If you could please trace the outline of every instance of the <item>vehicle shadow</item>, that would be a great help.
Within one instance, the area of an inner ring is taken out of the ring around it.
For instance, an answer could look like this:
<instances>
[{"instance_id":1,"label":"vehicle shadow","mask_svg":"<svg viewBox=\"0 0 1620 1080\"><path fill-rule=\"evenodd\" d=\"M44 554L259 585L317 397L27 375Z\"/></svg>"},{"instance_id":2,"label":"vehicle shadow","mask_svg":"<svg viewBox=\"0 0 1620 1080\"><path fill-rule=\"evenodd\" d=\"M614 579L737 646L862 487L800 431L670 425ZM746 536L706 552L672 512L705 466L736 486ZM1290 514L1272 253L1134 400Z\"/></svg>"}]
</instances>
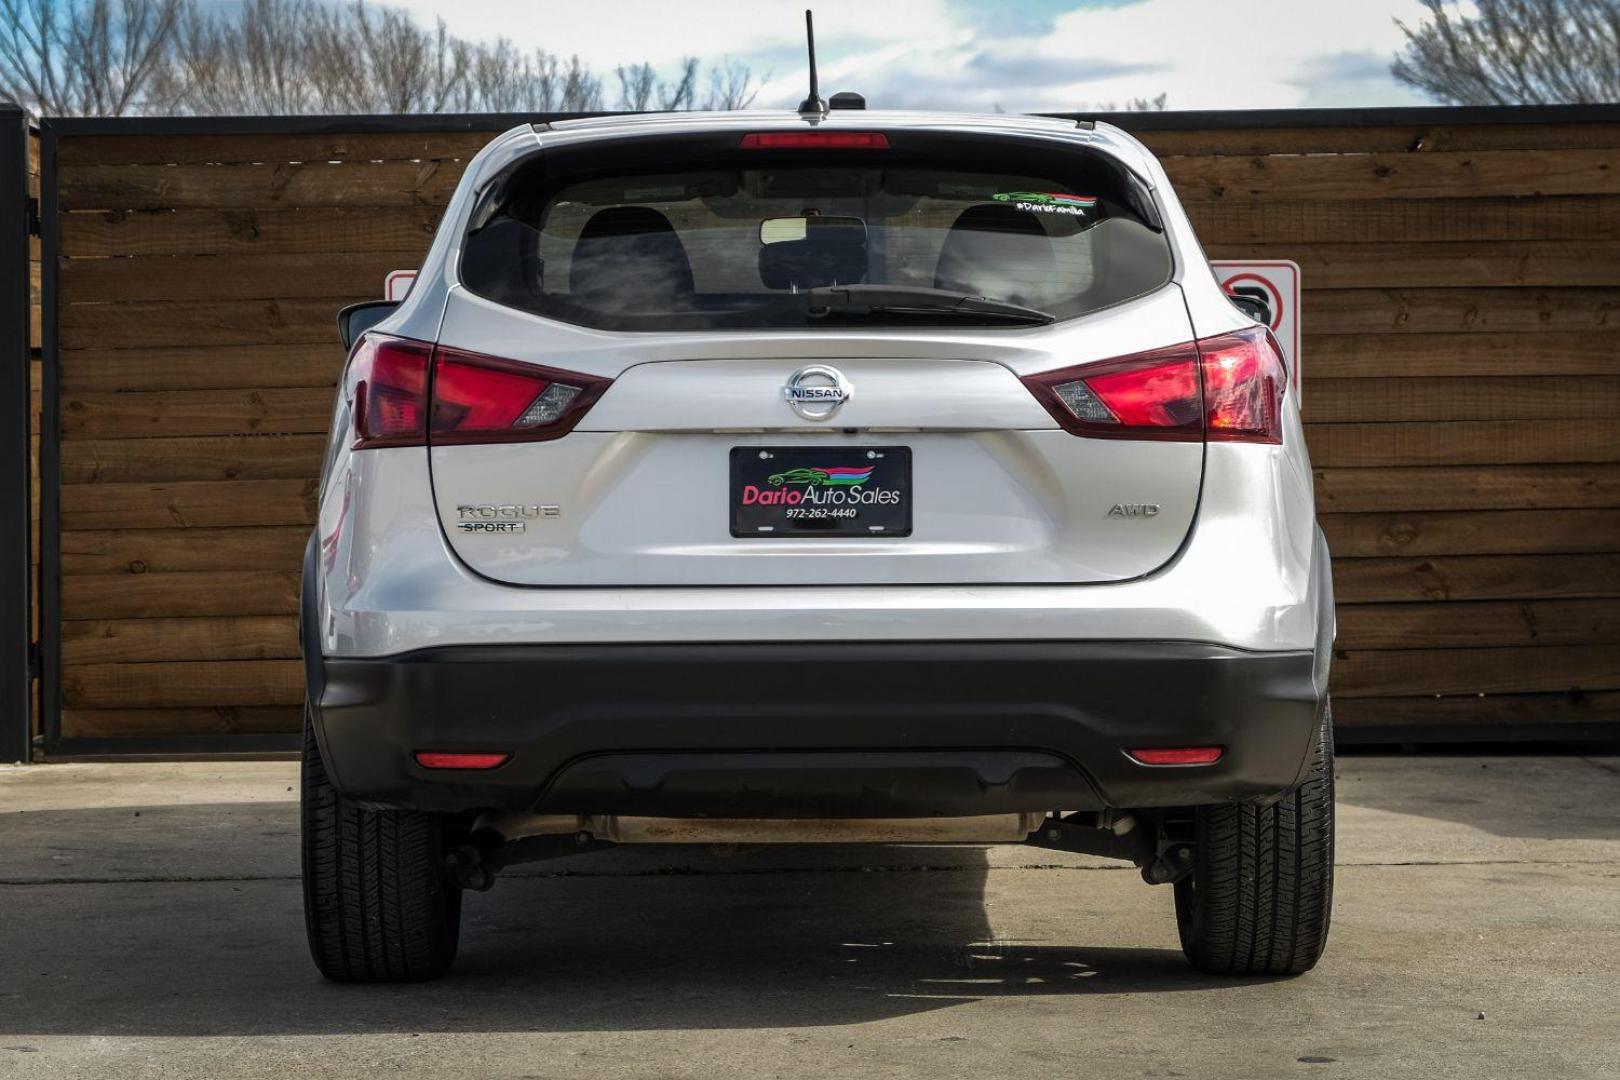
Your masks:
<instances>
[{"instance_id":1,"label":"vehicle shadow","mask_svg":"<svg viewBox=\"0 0 1620 1080\"><path fill-rule=\"evenodd\" d=\"M487 893L467 896L461 956L451 976L436 983L399 986L337 986L319 978L305 952L299 883L278 858L273 875L232 877L244 867L223 855L190 868L193 880L61 880L0 886L0 1034L16 1036L656 1030L762 1028L852 1024L938 1010L984 998L1187 991L1232 983L1198 976L1175 949L1120 947L1121 906L1154 901L1132 871L992 871L983 848L873 849L828 846L718 856L708 849L610 850L525 868ZM998 881L999 903L1016 907L1024 938L1000 936L985 912L989 877L1027 873L1012 889ZM236 842L249 846L265 839L264 816L248 814Z\"/></svg>"}]
</instances>

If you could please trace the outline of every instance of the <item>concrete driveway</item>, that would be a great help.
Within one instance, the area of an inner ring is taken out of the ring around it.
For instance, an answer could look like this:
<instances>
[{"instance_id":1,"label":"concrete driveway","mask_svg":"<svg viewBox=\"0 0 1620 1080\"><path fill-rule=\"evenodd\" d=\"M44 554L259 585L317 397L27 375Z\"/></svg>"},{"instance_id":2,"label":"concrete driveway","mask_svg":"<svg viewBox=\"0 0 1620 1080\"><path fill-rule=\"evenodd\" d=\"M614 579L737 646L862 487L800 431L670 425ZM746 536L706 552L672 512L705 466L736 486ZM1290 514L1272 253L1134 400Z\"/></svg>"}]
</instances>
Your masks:
<instances>
[{"instance_id":1,"label":"concrete driveway","mask_svg":"<svg viewBox=\"0 0 1620 1080\"><path fill-rule=\"evenodd\" d=\"M0 1077L288 1076L589 1077L974 1077L1620 1077L1620 758L1349 757L1341 760L1339 873L1333 935L1322 966L1300 979L1216 981L1190 971L1177 950L1170 893L1104 861L1015 848L610 851L526 868L469 901L460 963L446 982L411 987L335 987L319 979L305 955L297 875L295 766L289 763L65 765L0 769Z\"/></svg>"}]
</instances>

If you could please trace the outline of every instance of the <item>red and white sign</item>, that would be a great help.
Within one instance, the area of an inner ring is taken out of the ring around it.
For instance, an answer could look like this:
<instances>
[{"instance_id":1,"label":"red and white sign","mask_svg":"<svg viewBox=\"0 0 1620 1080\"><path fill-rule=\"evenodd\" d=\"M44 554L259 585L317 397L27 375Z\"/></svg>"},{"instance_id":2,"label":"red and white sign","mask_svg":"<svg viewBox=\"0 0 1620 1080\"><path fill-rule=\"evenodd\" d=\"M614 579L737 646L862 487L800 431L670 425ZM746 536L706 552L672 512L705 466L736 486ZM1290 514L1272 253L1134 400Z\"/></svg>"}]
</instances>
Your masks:
<instances>
[{"instance_id":1,"label":"red and white sign","mask_svg":"<svg viewBox=\"0 0 1620 1080\"><path fill-rule=\"evenodd\" d=\"M395 270L388 273L385 278L384 293L384 300L396 302L403 300L417 276L418 270Z\"/></svg>"},{"instance_id":2,"label":"red and white sign","mask_svg":"<svg viewBox=\"0 0 1620 1080\"><path fill-rule=\"evenodd\" d=\"M1301 271L1296 263L1286 260L1251 261L1215 260L1210 263L1224 292L1240 294L1248 293L1264 300L1272 313L1270 327L1281 346L1293 380L1296 393L1300 393L1301 346L1300 331L1301 317Z\"/></svg>"}]
</instances>

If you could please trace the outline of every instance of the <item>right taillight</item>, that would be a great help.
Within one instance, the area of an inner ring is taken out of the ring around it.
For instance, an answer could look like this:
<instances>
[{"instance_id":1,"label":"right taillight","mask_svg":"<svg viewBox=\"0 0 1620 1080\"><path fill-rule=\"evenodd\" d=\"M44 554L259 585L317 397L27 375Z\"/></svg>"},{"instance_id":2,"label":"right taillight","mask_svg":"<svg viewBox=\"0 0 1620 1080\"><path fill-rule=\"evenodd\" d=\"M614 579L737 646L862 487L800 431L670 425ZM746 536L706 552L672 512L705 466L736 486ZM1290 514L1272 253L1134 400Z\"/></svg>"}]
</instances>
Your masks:
<instances>
[{"instance_id":1,"label":"right taillight","mask_svg":"<svg viewBox=\"0 0 1620 1080\"><path fill-rule=\"evenodd\" d=\"M1200 340L1197 344L1206 406L1206 438L1215 441L1235 441L1281 444L1281 401L1286 378L1281 354L1269 332L1261 325L1222 336Z\"/></svg>"},{"instance_id":2,"label":"right taillight","mask_svg":"<svg viewBox=\"0 0 1620 1080\"><path fill-rule=\"evenodd\" d=\"M1093 437L1195 441L1203 436L1203 413L1198 370L1198 354L1192 342L1178 346L1028 377L1023 380L1061 426L1075 434Z\"/></svg>"},{"instance_id":3,"label":"right taillight","mask_svg":"<svg viewBox=\"0 0 1620 1080\"><path fill-rule=\"evenodd\" d=\"M1258 327L1143 353L1025 377L1023 381L1064 429L1088 437L1185 441L1209 440L1281 443L1281 397L1286 383L1281 355L1266 329Z\"/></svg>"}]
</instances>

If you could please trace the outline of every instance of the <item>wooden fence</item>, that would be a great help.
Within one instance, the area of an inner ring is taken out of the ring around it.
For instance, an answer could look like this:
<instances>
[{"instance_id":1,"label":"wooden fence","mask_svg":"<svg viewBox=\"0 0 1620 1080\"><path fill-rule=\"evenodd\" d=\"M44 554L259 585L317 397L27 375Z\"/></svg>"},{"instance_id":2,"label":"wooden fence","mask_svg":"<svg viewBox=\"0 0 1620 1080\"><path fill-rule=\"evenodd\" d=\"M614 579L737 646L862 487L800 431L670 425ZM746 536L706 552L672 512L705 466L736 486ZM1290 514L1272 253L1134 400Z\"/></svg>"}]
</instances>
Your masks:
<instances>
[{"instance_id":1,"label":"wooden fence","mask_svg":"<svg viewBox=\"0 0 1620 1080\"><path fill-rule=\"evenodd\" d=\"M1620 108L1503 110L1378 110L1355 114L1196 114L1118 117L1162 156L1212 258L1292 258L1303 267L1307 431L1340 604L1334 688L1343 738L1431 738L1566 733L1620 720ZM54 747L144 746L144 738L295 732L302 689L295 628L300 556L314 518L318 463L340 363L332 316L342 304L377 296L386 270L416 265L466 159L513 118L470 118L419 125L348 121L46 122L47 243L53 246L46 333L55 356L57 437L46 464L60 476L60 552L46 555L47 599L61 609L57 638L47 629L46 715Z\"/></svg>"}]
</instances>

